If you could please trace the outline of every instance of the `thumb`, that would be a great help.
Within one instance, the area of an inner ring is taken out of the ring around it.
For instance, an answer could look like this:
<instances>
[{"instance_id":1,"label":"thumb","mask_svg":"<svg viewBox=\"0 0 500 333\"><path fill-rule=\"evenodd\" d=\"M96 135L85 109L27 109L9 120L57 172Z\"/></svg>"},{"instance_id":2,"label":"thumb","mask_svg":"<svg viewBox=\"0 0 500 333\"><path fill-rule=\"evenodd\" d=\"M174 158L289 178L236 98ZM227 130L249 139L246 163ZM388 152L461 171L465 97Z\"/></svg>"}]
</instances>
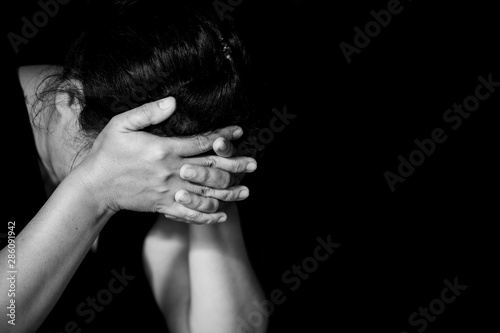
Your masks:
<instances>
[{"instance_id":1,"label":"thumb","mask_svg":"<svg viewBox=\"0 0 500 333\"><path fill-rule=\"evenodd\" d=\"M176 107L175 97L167 97L167 98L157 101L145 104L119 115L123 128L130 131L137 131L152 125L160 123L168 119L172 115Z\"/></svg>"}]
</instances>

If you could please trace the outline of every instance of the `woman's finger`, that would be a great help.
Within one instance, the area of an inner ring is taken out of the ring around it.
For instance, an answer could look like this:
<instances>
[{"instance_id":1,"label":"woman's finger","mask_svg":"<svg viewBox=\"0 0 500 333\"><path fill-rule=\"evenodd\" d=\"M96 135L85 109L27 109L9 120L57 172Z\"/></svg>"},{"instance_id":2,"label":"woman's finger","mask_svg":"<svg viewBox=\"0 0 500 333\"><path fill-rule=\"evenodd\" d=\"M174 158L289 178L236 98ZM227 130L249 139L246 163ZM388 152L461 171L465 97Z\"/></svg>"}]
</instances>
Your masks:
<instances>
[{"instance_id":1,"label":"woman's finger","mask_svg":"<svg viewBox=\"0 0 500 333\"><path fill-rule=\"evenodd\" d=\"M186 164L191 165L196 165L204 167L214 168L226 171L232 173L239 173L252 172L257 169L257 164L256 160L250 157L233 157L229 158L217 156L209 155L211 156L194 157L190 158L186 158L182 161Z\"/></svg>"},{"instance_id":2,"label":"woman's finger","mask_svg":"<svg viewBox=\"0 0 500 333\"><path fill-rule=\"evenodd\" d=\"M184 190L179 190L175 195L176 202L180 203L186 207L195 210L206 213L212 213L216 212L219 208L219 201L216 199L203 197L189 192Z\"/></svg>"},{"instance_id":3,"label":"woman's finger","mask_svg":"<svg viewBox=\"0 0 500 333\"><path fill-rule=\"evenodd\" d=\"M237 152L237 151L233 144L229 141L222 137L219 137L214 141L213 145L213 149L215 153L219 156L224 157L233 157Z\"/></svg>"},{"instance_id":4,"label":"woman's finger","mask_svg":"<svg viewBox=\"0 0 500 333\"><path fill-rule=\"evenodd\" d=\"M215 169L217 168L204 167L197 165L183 165L180 170L180 174L182 179L190 181L190 182L218 189L226 189L234 184L234 178L232 174L223 170Z\"/></svg>"},{"instance_id":5,"label":"woman's finger","mask_svg":"<svg viewBox=\"0 0 500 333\"><path fill-rule=\"evenodd\" d=\"M249 190L246 186L240 185L233 186L226 189L215 189L210 187L202 186L194 184L188 184L188 191L195 194L205 197L212 198L222 201L228 202L239 201L246 199L249 195Z\"/></svg>"},{"instance_id":6,"label":"woman's finger","mask_svg":"<svg viewBox=\"0 0 500 333\"><path fill-rule=\"evenodd\" d=\"M175 202L169 207L168 212L157 211L158 213L162 213L168 218L178 221L201 225L208 224L219 223L226 222L227 216L224 212L206 213L200 212L189 208L179 203Z\"/></svg>"},{"instance_id":7,"label":"woman's finger","mask_svg":"<svg viewBox=\"0 0 500 333\"><path fill-rule=\"evenodd\" d=\"M137 131L152 125L154 125L166 120L172 115L175 110L176 106L175 98L171 97L168 97L164 99L142 105L132 110L119 114L112 118L112 121L117 125L128 131Z\"/></svg>"},{"instance_id":8,"label":"woman's finger","mask_svg":"<svg viewBox=\"0 0 500 333\"><path fill-rule=\"evenodd\" d=\"M230 126L207 135L199 135L189 138L171 138L174 142L174 150L177 155L183 157L194 156L202 154L212 149L213 144L216 139L220 137L224 137L225 139L230 140L238 139L243 133L242 129L238 126Z\"/></svg>"}]
</instances>

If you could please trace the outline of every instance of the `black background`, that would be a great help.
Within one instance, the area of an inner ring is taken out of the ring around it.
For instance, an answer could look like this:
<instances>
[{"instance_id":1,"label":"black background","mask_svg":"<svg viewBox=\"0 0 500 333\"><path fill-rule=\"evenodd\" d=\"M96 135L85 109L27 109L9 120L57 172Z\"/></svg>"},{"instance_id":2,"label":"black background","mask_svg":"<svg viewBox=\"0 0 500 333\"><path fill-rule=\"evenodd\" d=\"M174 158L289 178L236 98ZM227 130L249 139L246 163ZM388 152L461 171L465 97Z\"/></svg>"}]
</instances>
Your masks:
<instances>
[{"instance_id":1,"label":"black background","mask_svg":"<svg viewBox=\"0 0 500 333\"><path fill-rule=\"evenodd\" d=\"M500 81L499 20L493 2L483 1L443 2L401 0L402 12L393 16L391 22L348 64L339 46L340 42L353 43L355 25L362 29L372 18L369 11L387 9L387 1L344 1L326 2L245 0L231 12L236 24L244 35L267 91L267 113L276 108L298 116L264 148L258 171L244 179L251 190L251 197L240 205L249 255L267 296L274 289L285 291L286 301L274 309L269 332L360 332L364 331L417 332L408 322L408 316L440 296L444 279L455 279L468 288L426 327L425 332L483 332L498 326L498 263L496 233L498 196L497 177L499 88L455 131L442 120L445 111L474 93L480 75ZM62 8L15 57L16 65L60 62L68 45L88 18L82 14L86 1L73 0ZM429 138L431 130L442 127L449 136L404 183L398 183L393 194L383 176L386 171L397 172L398 155L408 156L416 147L413 141ZM284 273L314 253L318 237L326 239L329 235L340 247L293 291L283 277ZM20 32L23 15L29 18L40 9L35 1L18 1L14 4L2 4L6 32Z\"/></svg>"}]
</instances>

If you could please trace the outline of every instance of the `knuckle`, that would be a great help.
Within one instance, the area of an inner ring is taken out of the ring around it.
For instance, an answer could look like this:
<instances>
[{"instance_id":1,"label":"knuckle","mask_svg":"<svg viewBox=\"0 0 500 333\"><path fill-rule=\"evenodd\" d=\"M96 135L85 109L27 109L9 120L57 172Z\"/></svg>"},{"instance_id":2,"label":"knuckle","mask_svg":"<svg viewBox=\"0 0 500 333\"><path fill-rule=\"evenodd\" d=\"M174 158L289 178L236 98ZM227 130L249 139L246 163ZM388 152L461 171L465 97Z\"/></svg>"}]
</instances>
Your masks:
<instances>
[{"instance_id":1,"label":"knuckle","mask_svg":"<svg viewBox=\"0 0 500 333\"><path fill-rule=\"evenodd\" d=\"M192 207L199 210L200 209L204 206L204 204L203 199L196 196L191 197Z\"/></svg>"},{"instance_id":2,"label":"knuckle","mask_svg":"<svg viewBox=\"0 0 500 333\"><path fill-rule=\"evenodd\" d=\"M196 143L199 149L200 150L205 151L210 149L211 147L211 141L207 137L203 135L198 135L200 136L196 136Z\"/></svg>"},{"instance_id":3,"label":"knuckle","mask_svg":"<svg viewBox=\"0 0 500 333\"><path fill-rule=\"evenodd\" d=\"M148 156L151 161L160 161L164 159L166 154L165 150L159 145L152 144L154 145L150 145L147 150Z\"/></svg>"},{"instance_id":4,"label":"knuckle","mask_svg":"<svg viewBox=\"0 0 500 333\"><path fill-rule=\"evenodd\" d=\"M235 162L233 165L232 172L234 173L238 173L242 172L246 169L246 165L248 162L244 160L237 160L239 161L235 161Z\"/></svg>"},{"instance_id":5,"label":"knuckle","mask_svg":"<svg viewBox=\"0 0 500 333\"><path fill-rule=\"evenodd\" d=\"M140 118L142 118L142 121L146 123L150 123L152 119L151 120L152 112L151 106L148 102L148 104L144 104L140 106L136 109Z\"/></svg>"},{"instance_id":6,"label":"knuckle","mask_svg":"<svg viewBox=\"0 0 500 333\"><path fill-rule=\"evenodd\" d=\"M217 168L218 164L216 159L212 156L208 156L205 161L205 165L208 167L215 168Z\"/></svg>"},{"instance_id":7,"label":"knuckle","mask_svg":"<svg viewBox=\"0 0 500 333\"><path fill-rule=\"evenodd\" d=\"M122 114L119 114L114 116L109 120L108 124L109 126L113 126L113 127L117 125L121 122L121 118L124 117L120 115Z\"/></svg>"},{"instance_id":8,"label":"knuckle","mask_svg":"<svg viewBox=\"0 0 500 333\"><path fill-rule=\"evenodd\" d=\"M216 198L216 190L212 188L207 188L206 195L206 197L215 198Z\"/></svg>"},{"instance_id":9,"label":"knuckle","mask_svg":"<svg viewBox=\"0 0 500 333\"><path fill-rule=\"evenodd\" d=\"M147 119L149 119L150 115L150 110L151 112L150 105L148 104L143 104L137 108L139 114Z\"/></svg>"},{"instance_id":10,"label":"knuckle","mask_svg":"<svg viewBox=\"0 0 500 333\"><path fill-rule=\"evenodd\" d=\"M207 169L203 168L202 167L198 173L199 175L199 180L204 183L207 183L210 179L210 175Z\"/></svg>"},{"instance_id":11,"label":"knuckle","mask_svg":"<svg viewBox=\"0 0 500 333\"><path fill-rule=\"evenodd\" d=\"M160 179L161 179L165 181L172 179L174 176L175 178L175 173L171 170L167 168L163 168L160 174Z\"/></svg>"},{"instance_id":12,"label":"knuckle","mask_svg":"<svg viewBox=\"0 0 500 333\"><path fill-rule=\"evenodd\" d=\"M210 194L210 190L211 190L209 187L203 186L200 189L200 195L204 197L208 196Z\"/></svg>"},{"instance_id":13,"label":"knuckle","mask_svg":"<svg viewBox=\"0 0 500 333\"><path fill-rule=\"evenodd\" d=\"M233 173L241 173L246 171L247 165L253 161L252 159L242 158L244 159L239 159L235 160L232 166L233 167L232 170Z\"/></svg>"},{"instance_id":14,"label":"knuckle","mask_svg":"<svg viewBox=\"0 0 500 333\"><path fill-rule=\"evenodd\" d=\"M213 216L211 216L207 218L205 222L205 224L211 224L215 223L215 219L216 220Z\"/></svg>"},{"instance_id":15,"label":"knuckle","mask_svg":"<svg viewBox=\"0 0 500 333\"><path fill-rule=\"evenodd\" d=\"M222 191L220 191L219 196L220 200L227 201L231 201L232 195L232 191L226 190Z\"/></svg>"},{"instance_id":16,"label":"knuckle","mask_svg":"<svg viewBox=\"0 0 500 333\"><path fill-rule=\"evenodd\" d=\"M152 211L155 213L162 213L166 214L167 212L167 211L163 205L159 203L157 203L152 207Z\"/></svg>"},{"instance_id":17,"label":"knuckle","mask_svg":"<svg viewBox=\"0 0 500 333\"><path fill-rule=\"evenodd\" d=\"M113 130L117 130L121 128L126 121L126 117L122 114L119 114L114 116L108 121L107 127Z\"/></svg>"},{"instance_id":18,"label":"knuckle","mask_svg":"<svg viewBox=\"0 0 500 333\"><path fill-rule=\"evenodd\" d=\"M186 220L191 221L199 221L201 219L202 215L200 212L194 211L190 211L185 214L185 216Z\"/></svg>"},{"instance_id":19,"label":"knuckle","mask_svg":"<svg viewBox=\"0 0 500 333\"><path fill-rule=\"evenodd\" d=\"M216 179L218 187L223 188L225 189L229 187L230 181L230 175L226 172L220 171L218 172L217 173L217 177Z\"/></svg>"},{"instance_id":20,"label":"knuckle","mask_svg":"<svg viewBox=\"0 0 500 333\"><path fill-rule=\"evenodd\" d=\"M227 197L226 201L236 201L238 197L238 195L236 191L228 191Z\"/></svg>"}]
</instances>

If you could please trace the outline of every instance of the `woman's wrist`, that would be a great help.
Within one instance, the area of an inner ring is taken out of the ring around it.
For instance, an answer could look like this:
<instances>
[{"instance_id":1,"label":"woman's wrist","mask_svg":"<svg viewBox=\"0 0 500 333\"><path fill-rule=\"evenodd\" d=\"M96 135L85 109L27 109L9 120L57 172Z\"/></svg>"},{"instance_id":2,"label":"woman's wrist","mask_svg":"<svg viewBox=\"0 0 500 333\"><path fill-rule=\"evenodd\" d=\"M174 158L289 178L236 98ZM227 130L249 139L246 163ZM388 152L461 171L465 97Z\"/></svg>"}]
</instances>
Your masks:
<instances>
[{"instance_id":1,"label":"woman's wrist","mask_svg":"<svg viewBox=\"0 0 500 333\"><path fill-rule=\"evenodd\" d=\"M58 188L61 188L62 191L66 191L64 195L70 196L80 204L74 209L85 209L88 213L93 215L98 220L103 220L107 221L117 211L112 209L103 196L98 193L97 187L88 179L89 177L84 176L85 171L80 168L76 168L62 181Z\"/></svg>"}]
</instances>

